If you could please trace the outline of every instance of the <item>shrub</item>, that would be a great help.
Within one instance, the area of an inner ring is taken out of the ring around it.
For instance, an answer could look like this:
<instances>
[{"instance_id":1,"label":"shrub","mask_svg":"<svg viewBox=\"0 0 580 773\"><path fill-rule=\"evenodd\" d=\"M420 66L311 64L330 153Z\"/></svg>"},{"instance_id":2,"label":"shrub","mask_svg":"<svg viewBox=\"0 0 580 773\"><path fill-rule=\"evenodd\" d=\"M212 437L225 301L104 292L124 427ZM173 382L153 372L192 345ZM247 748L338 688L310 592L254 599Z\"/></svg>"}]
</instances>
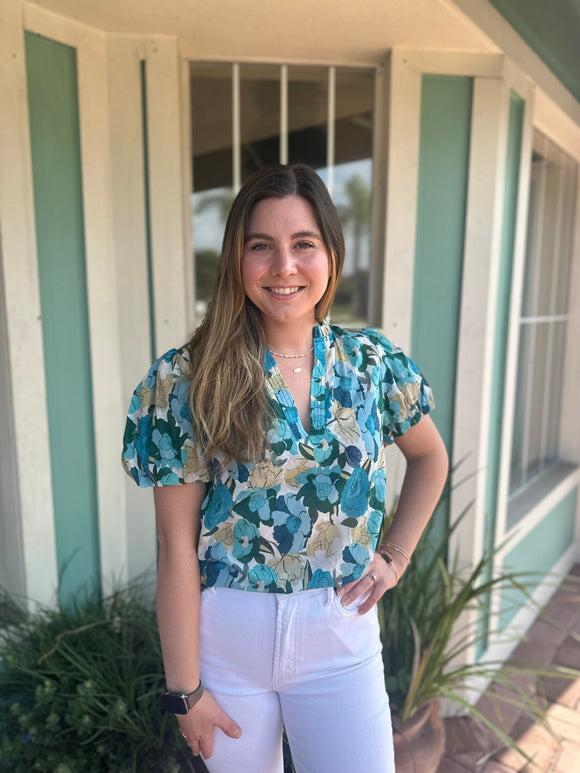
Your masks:
<instances>
[{"instance_id":1,"label":"shrub","mask_svg":"<svg viewBox=\"0 0 580 773\"><path fill-rule=\"evenodd\" d=\"M3 631L0 647L0 693L3 706L0 715L0 771L56 773L150 773L175 773L200 769L177 730L175 719L160 712L159 697L164 687L162 660L154 609L135 586L115 592L104 601L97 597L74 604L69 608L43 609L30 613L20 610L7 596L0 600L0 625Z\"/></svg>"}]
</instances>

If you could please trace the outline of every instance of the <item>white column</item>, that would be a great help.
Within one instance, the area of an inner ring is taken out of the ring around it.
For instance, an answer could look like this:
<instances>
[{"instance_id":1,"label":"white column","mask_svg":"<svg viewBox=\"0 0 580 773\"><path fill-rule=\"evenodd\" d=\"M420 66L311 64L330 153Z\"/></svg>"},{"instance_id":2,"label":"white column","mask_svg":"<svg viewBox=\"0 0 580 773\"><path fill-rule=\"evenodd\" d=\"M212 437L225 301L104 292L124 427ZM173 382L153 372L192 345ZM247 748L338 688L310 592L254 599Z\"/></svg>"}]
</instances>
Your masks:
<instances>
[{"instance_id":1,"label":"white column","mask_svg":"<svg viewBox=\"0 0 580 773\"><path fill-rule=\"evenodd\" d=\"M421 97L421 72L412 65L405 53L395 49L391 52L389 68L389 93L390 97L386 135L388 144L387 159L385 238L382 309L382 325L387 335L405 350L409 351L411 339L413 293L413 269L415 257L415 247L418 183Z\"/></svg>"},{"instance_id":2,"label":"white column","mask_svg":"<svg viewBox=\"0 0 580 773\"><path fill-rule=\"evenodd\" d=\"M183 344L192 332L188 328L186 276L183 213L183 181L182 164L186 162L182 157L180 64L176 39L164 37L147 39L146 50L147 113L149 174L150 225L153 272L156 351L157 357L169 349Z\"/></svg>"},{"instance_id":3,"label":"white column","mask_svg":"<svg viewBox=\"0 0 580 773\"><path fill-rule=\"evenodd\" d=\"M484 525L492 377L497 308L497 296L503 217L509 109L509 90L501 79L476 78L474 82L470 145L464 257L458 344L453 446L451 502L451 521L455 520L470 504L474 509L473 516L465 519L454 534L450 549L452 555L458 554L460 561L470 566L475 565L482 554Z\"/></svg>"},{"instance_id":4,"label":"white column","mask_svg":"<svg viewBox=\"0 0 580 773\"><path fill-rule=\"evenodd\" d=\"M128 579L127 536L123 521L124 499L124 481L119 473L120 437L124 407L122 399L122 353L120 344L115 260L111 168L111 149L109 129L108 64L106 38L102 33L91 31L84 34L77 44L77 59L84 221L85 252L91 364L100 554L102 588L107 592L113 579L124 582Z\"/></svg>"},{"instance_id":5,"label":"white column","mask_svg":"<svg viewBox=\"0 0 580 773\"><path fill-rule=\"evenodd\" d=\"M121 402L122 414L116 428L116 445L113 457L116 480L122 480L124 503L119 513L117 529L124 546L128 576L132 578L155 566L156 554L154 511L151 492L139 490L133 481L126 477L120 467L120 458L124 418L133 390L151 363L149 289L146 232L143 120L141 65L145 52L142 40L131 36L111 35L107 40L108 62L108 81L113 227L113 247L116 267L118 336L121 355L118 375L114 377L114 388ZM109 536L113 540L115 532L111 531Z\"/></svg>"},{"instance_id":6,"label":"white column","mask_svg":"<svg viewBox=\"0 0 580 773\"><path fill-rule=\"evenodd\" d=\"M12 396L14 445L3 443L1 453L12 458L2 461L10 470L8 484L12 490L2 493L2 503L11 503L15 510L5 514L11 521L11 532L2 528L2 535L11 541L2 545L1 551L21 551L22 562L17 558L9 582L16 589L24 576L25 586L22 590L30 600L47 604L54 601L57 584L57 566L44 369L44 365L35 228L22 4L16 0L5 0L0 5L0 166L0 225L2 237L2 255L1 266L6 302L7 372L3 374L3 386Z\"/></svg>"}]
</instances>

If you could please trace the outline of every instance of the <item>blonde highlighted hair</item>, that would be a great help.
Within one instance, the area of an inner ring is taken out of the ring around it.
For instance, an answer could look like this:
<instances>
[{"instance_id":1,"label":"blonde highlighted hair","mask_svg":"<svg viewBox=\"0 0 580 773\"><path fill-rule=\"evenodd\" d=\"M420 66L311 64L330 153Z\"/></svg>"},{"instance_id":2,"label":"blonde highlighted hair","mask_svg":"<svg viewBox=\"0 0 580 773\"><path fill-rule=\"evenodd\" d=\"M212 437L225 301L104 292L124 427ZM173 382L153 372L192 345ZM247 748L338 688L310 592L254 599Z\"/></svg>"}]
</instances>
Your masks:
<instances>
[{"instance_id":1,"label":"blonde highlighted hair","mask_svg":"<svg viewBox=\"0 0 580 773\"><path fill-rule=\"evenodd\" d=\"M344 260L344 237L336 209L324 184L318 175L304 164L270 167L259 171L246 182L234 200L226 223L216 288L204 319L189 343L192 371L192 382L189 399L193 417L195 438L201 451L209 458L218 453L224 454L225 461L257 462L263 456L270 417L268 401L264 388L263 361L267 345L260 311L245 295L242 277L242 258L250 216L255 205L265 199L299 196L310 204L329 255L330 275L325 293L315 308L315 318L320 324L328 313L335 294Z\"/></svg>"}]
</instances>

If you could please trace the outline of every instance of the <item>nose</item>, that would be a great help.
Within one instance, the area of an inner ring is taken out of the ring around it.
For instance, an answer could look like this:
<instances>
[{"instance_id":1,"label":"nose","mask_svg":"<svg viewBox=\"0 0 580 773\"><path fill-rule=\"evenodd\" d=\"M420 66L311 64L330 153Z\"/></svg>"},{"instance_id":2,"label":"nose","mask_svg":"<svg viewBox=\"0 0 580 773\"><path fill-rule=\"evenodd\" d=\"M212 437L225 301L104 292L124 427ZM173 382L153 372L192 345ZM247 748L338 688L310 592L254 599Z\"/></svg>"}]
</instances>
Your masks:
<instances>
[{"instance_id":1,"label":"nose","mask_svg":"<svg viewBox=\"0 0 580 773\"><path fill-rule=\"evenodd\" d=\"M276 248L271 266L272 275L283 277L291 276L297 273L296 260L290 248L285 246L281 246Z\"/></svg>"}]
</instances>

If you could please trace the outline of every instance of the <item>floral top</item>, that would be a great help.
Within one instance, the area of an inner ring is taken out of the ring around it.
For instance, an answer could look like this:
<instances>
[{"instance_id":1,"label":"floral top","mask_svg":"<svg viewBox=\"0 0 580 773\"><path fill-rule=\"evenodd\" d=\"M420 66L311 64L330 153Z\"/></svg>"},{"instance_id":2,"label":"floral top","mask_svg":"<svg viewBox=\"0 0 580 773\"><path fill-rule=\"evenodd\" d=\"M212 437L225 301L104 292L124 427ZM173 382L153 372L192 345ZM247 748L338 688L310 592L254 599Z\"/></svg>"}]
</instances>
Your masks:
<instances>
[{"instance_id":1,"label":"floral top","mask_svg":"<svg viewBox=\"0 0 580 773\"><path fill-rule=\"evenodd\" d=\"M304 431L294 400L269 350L264 359L265 387L275 415L269 434L270 448L259 463L222 465L219 458L209 460L195 453L189 404L189 356L187 346L171 350L155 362L134 392L125 429L122 459L124 468L140 487L172 485L201 481L209 483L202 509L202 525L198 549L202 585L279 593L339 585L359 579L371 561L384 512L385 494L384 444L403 434L433 407L431 390L415 364L377 330L346 331L326 323L314 327L314 364L311 386L311 432Z\"/></svg>"}]
</instances>

